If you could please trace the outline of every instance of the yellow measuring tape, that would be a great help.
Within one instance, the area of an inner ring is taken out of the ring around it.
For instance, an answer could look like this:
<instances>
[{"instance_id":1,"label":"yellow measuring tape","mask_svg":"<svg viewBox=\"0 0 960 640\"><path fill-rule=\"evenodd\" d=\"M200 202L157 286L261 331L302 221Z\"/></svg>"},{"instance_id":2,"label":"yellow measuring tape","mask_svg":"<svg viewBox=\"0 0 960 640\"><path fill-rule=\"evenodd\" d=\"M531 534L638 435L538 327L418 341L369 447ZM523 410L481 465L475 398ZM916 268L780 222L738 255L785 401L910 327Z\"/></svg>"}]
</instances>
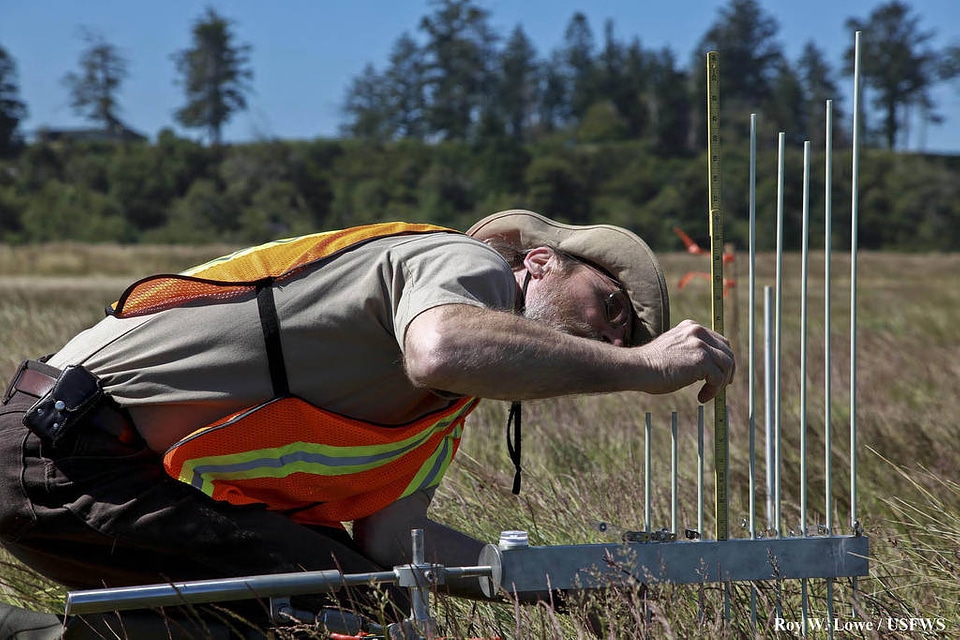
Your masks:
<instances>
[{"instance_id":1,"label":"yellow measuring tape","mask_svg":"<svg viewBox=\"0 0 960 640\"><path fill-rule=\"evenodd\" d=\"M709 226L711 246L711 303L712 329L720 334L724 333L723 312L723 239L721 193L719 115L720 110L719 91L719 53L712 51L707 53L706 71L707 101L707 130L709 218ZM729 535L728 477L729 463L729 448L725 388L720 390L714 400L715 482L716 514L716 540L727 540Z\"/></svg>"}]
</instances>

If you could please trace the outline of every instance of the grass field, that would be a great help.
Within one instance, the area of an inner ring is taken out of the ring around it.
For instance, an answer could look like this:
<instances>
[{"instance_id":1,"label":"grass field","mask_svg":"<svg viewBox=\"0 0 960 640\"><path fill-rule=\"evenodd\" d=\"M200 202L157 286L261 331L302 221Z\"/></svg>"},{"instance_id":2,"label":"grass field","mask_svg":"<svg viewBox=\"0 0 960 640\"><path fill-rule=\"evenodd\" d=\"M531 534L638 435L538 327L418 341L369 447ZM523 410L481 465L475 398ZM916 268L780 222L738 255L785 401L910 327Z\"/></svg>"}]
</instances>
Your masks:
<instances>
[{"instance_id":1,"label":"grass field","mask_svg":"<svg viewBox=\"0 0 960 640\"><path fill-rule=\"evenodd\" d=\"M862 254L859 260L858 333L858 517L871 541L871 576L859 580L855 593L847 580L835 584L835 615L841 620L893 621L882 633L843 629L835 637L917 637L918 633L896 627L909 617L940 621L942 627L925 637L960 637L960 485L956 474L960 464L960 285L960 255ZM564 398L525 403L524 486L520 497L510 495L512 471L504 446L505 405L485 402L469 421L461 452L438 493L432 512L434 518L491 542L505 529L528 529L533 545L607 541L590 523L599 519L637 530L644 527L643 421L646 411L654 415L652 528L670 525L670 413L680 413L680 528L696 526L696 389L667 396L632 394ZM127 282L152 272L175 271L223 253L225 247L175 248L60 246L0 249L0 375L5 381L21 359L54 351L73 334L97 320ZM807 373L808 522L822 523L831 508L838 533L850 534L849 411L849 256L836 251L833 261L831 398L833 496L824 498L824 322L823 253L810 254ZM590 604L606 622L606 638L672 637L689 638L791 637L775 631L774 616L799 622L799 584L757 584L758 629L751 631L749 584L731 587L730 620L724 620L724 601L720 587L654 586L647 591L619 589ZM783 515L786 529L799 527L800 321L800 257L788 254L783 263L782 357ZM436 610L442 629L451 635L499 635L505 638L588 638L584 611L559 616L544 608L466 603L440 597ZM731 536L746 537L738 522L747 514L748 327L746 255L741 255L728 273L739 281L726 300L726 325L739 356L738 380L729 389L731 456ZM662 257L671 289L674 324L687 316L709 324L708 284L698 279L679 291L676 284L686 271L708 269L707 259L673 253ZM36 577L0 554L2 598L44 611L62 609L63 590ZM756 359L758 450L762 452L763 398L763 286L774 284L774 256L758 256ZM825 584L812 580L808 585L811 617L826 617ZM713 496L708 465L706 495ZM756 499L762 520L764 496ZM714 530L709 514L704 529Z\"/></svg>"}]
</instances>

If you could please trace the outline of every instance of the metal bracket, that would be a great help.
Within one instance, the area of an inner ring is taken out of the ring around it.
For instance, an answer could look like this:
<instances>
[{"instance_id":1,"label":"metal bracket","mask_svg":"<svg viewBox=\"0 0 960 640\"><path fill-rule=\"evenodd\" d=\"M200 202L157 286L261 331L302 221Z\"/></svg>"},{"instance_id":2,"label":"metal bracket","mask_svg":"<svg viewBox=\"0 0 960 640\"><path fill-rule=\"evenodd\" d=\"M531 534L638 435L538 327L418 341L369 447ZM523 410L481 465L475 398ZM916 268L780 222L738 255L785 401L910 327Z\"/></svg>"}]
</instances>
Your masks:
<instances>
[{"instance_id":1,"label":"metal bracket","mask_svg":"<svg viewBox=\"0 0 960 640\"><path fill-rule=\"evenodd\" d=\"M343 574L335 570L260 575L254 576L67 592L65 616L91 613L253 599L269 599L271 618L275 623L288 624L293 621L346 624L349 630L366 623L346 611L333 614L321 612L324 618L292 608L290 596L338 592L343 587L393 583L408 589L412 605L410 617L400 623L389 625L386 630L389 637L407 640L423 640L436 636L436 624L429 611L429 593L450 578L500 579L491 566L449 567L425 562L423 529L411 530L412 549L412 563L396 566L390 571L355 574Z\"/></svg>"}]
</instances>

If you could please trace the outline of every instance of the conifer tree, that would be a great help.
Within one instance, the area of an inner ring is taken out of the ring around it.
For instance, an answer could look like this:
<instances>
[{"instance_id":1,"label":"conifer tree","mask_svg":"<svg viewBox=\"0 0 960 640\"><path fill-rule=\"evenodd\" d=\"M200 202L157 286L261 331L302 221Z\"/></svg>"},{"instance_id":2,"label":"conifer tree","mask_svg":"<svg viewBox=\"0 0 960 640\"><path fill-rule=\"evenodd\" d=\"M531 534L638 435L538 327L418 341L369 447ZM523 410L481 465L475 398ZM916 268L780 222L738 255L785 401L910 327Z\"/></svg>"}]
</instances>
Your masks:
<instances>
[{"instance_id":1,"label":"conifer tree","mask_svg":"<svg viewBox=\"0 0 960 640\"><path fill-rule=\"evenodd\" d=\"M249 62L250 45L236 43L231 23L211 8L207 8L203 16L194 23L192 30L192 46L173 55L179 77L178 83L182 85L185 92L186 104L175 112L175 119L186 128L205 129L212 144L219 147L222 137L222 129L235 113L247 109L246 95L251 91L249 84L253 77Z\"/></svg>"},{"instance_id":2,"label":"conifer tree","mask_svg":"<svg viewBox=\"0 0 960 640\"><path fill-rule=\"evenodd\" d=\"M950 79L960 74L960 67L951 68L951 49L939 50L930 45L935 34L934 30L923 31L920 27L920 20L906 3L895 0L875 8L866 21L853 18L847 20L846 25L852 31L861 31L861 73L864 84L873 91L871 105L881 113L880 132L888 149L895 148L911 107L918 107L921 112L921 120L935 123L939 118L930 89L940 81ZM852 44L845 54L845 73L853 74L854 52Z\"/></svg>"},{"instance_id":3,"label":"conifer tree","mask_svg":"<svg viewBox=\"0 0 960 640\"><path fill-rule=\"evenodd\" d=\"M70 92L72 109L79 115L83 115L89 120L99 124L109 131L119 131L124 127L119 117L118 95L122 84L128 74L127 61L116 47L105 40L103 36L92 31L86 31L83 36L86 45L80 56L80 73L70 72L63 79Z\"/></svg>"},{"instance_id":4,"label":"conifer tree","mask_svg":"<svg viewBox=\"0 0 960 640\"><path fill-rule=\"evenodd\" d=\"M19 124L27 117L28 112L25 104L19 97L19 82L16 63L4 48L0 45L0 156L18 147L22 141L18 131Z\"/></svg>"}]
</instances>

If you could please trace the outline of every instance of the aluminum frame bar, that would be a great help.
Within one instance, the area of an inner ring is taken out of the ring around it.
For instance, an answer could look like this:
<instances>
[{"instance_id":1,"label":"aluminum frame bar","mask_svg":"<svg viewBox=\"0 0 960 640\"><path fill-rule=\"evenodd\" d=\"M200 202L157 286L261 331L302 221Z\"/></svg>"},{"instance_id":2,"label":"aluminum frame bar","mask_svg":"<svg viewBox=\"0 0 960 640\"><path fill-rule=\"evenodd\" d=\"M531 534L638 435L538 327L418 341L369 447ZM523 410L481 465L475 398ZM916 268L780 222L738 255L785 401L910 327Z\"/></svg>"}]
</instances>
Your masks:
<instances>
[{"instance_id":1,"label":"aluminum frame bar","mask_svg":"<svg viewBox=\"0 0 960 640\"><path fill-rule=\"evenodd\" d=\"M638 582L684 584L717 582L864 576L868 575L868 538L861 536L825 536L788 538L708 540L653 543L610 543L550 546L501 549L490 544L481 552L480 563L499 567L500 587L509 593L518 595L563 590L581 591L608 588L612 585Z\"/></svg>"}]
</instances>

